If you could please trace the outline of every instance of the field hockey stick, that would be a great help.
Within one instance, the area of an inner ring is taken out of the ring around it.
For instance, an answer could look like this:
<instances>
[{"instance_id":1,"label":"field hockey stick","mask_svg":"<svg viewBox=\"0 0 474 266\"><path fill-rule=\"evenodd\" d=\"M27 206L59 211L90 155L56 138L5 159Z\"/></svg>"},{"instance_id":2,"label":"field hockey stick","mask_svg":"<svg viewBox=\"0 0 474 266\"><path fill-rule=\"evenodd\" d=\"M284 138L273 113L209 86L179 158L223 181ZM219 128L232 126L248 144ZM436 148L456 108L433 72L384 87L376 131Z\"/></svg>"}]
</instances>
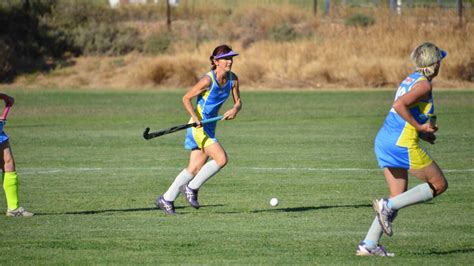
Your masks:
<instances>
[{"instance_id":1,"label":"field hockey stick","mask_svg":"<svg viewBox=\"0 0 474 266\"><path fill-rule=\"evenodd\" d=\"M6 106L4 109L0 118L1 121L5 121L6 120L11 107L12 106Z\"/></svg>"},{"instance_id":2,"label":"field hockey stick","mask_svg":"<svg viewBox=\"0 0 474 266\"><path fill-rule=\"evenodd\" d=\"M194 123L185 124L176 126L158 131L150 133L150 128L146 128L143 134L144 139L148 140L154 138L164 135L168 134L185 129L192 127L196 127L198 125L195 121ZM202 125L205 124L217 121L222 120L223 116L218 116L213 118L202 120L201 123Z\"/></svg>"}]
</instances>

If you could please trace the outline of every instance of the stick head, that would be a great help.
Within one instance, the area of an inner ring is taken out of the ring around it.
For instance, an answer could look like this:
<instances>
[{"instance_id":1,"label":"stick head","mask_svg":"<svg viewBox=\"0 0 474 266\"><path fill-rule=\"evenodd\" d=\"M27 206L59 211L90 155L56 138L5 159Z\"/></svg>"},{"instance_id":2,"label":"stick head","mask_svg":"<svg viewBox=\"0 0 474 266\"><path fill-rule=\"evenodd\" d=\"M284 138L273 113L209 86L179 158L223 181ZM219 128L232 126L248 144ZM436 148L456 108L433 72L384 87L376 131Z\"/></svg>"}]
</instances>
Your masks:
<instances>
[{"instance_id":1,"label":"stick head","mask_svg":"<svg viewBox=\"0 0 474 266\"><path fill-rule=\"evenodd\" d=\"M150 129L148 126L144 131L143 134L144 139L148 140L149 139L150 139L149 133Z\"/></svg>"}]
</instances>

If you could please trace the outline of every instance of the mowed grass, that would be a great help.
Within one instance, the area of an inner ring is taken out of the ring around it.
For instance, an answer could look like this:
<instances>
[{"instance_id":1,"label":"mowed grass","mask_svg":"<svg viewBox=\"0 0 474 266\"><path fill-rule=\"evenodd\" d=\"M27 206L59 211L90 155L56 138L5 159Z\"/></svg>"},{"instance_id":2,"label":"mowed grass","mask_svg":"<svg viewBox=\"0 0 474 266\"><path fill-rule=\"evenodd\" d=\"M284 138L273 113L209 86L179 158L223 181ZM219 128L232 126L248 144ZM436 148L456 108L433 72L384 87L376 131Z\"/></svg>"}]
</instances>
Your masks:
<instances>
[{"instance_id":1,"label":"mowed grass","mask_svg":"<svg viewBox=\"0 0 474 266\"><path fill-rule=\"evenodd\" d=\"M429 203L412 206L401 211L394 225L394 236L390 238L384 236L381 243L396 254L395 258L362 258L354 256L357 243L363 239L373 218L371 199L387 195L386 185L373 154L373 140L392 102L394 91L332 92L242 92L243 109L236 120L219 122L217 136L229 154L229 164L200 190L200 201L204 206L198 210L189 207L181 196L176 202L178 215L172 217L166 216L154 206L155 198L164 192L177 174L188 162L188 152L182 148L184 131L147 141L140 136L147 125L156 130L187 122L188 116L181 105L182 92L110 92L32 91L12 90L7 92L17 99L5 129L10 136L21 182L21 205L37 213L36 217L15 219L0 216L0 264L252 264L438 264L469 265L474 263L474 194L473 183L474 135L473 131L474 95L473 91L434 91L439 128L437 145L423 145L446 172L450 186L447 193ZM280 205L272 208L268 203L271 197L280 198ZM0 210L7 208L3 193L0 200ZM411 176L410 187L420 183Z\"/></svg>"}]
</instances>

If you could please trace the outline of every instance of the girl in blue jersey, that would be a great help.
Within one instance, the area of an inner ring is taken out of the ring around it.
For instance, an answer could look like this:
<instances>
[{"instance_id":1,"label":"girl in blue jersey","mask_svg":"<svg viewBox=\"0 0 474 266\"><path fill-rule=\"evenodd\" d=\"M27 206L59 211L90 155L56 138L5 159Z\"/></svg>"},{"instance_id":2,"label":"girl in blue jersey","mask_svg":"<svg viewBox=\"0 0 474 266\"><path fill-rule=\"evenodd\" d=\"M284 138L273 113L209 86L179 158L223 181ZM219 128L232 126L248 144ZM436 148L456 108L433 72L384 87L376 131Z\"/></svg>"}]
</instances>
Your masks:
<instances>
[{"instance_id":1,"label":"girl in blue jersey","mask_svg":"<svg viewBox=\"0 0 474 266\"><path fill-rule=\"evenodd\" d=\"M3 130L6 120L5 122L6 117L0 117L0 142L1 156L0 154L2 172L3 186L5 193L7 203L7 207L6 216L13 217L21 217L19 216L29 217L33 216L33 213L27 211L22 207L19 206L19 197L18 192L19 184L19 180L16 172L14 159L9 142L9 137ZM0 92L0 97L5 103L6 107L11 107L14 103L14 98Z\"/></svg>"},{"instance_id":2,"label":"girl in blue jersey","mask_svg":"<svg viewBox=\"0 0 474 266\"><path fill-rule=\"evenodd\" d=\"M167 214L175 214L174 202L181 191L189 204L197 210L200 206L197 200L198 191L201 186L227 164L228 158L226 152L215 137L216 122L201 125L199 121L217 116L220 108L231 94L234 102L234 106L223 114L223 120L229 120L234 119L240 110L242 105L240 97L238 78L231 70L233 63L233 57L239 55L227 45L222 45L215 48L210 58L211 64L211 71L209 72L183 96L183 104L187 111L191 116L190 122L197 122L199 126L188 129L185 141L185 148L191 150L190 158L188 166L180 172L166 192L156 200L156 205L160 208ZM193 98L197 98L195 107L192 103Z\"/></svg>"},{"instance_id":3,"label":"girl in blue jersey","mask_svg":"<svg viewBox=\"0 0 474 266\"><path fill-rule=\"evenodd\" d=\"M431 43L424 43L416 48L411 54L411 58L416 66L416 71L402 81L397 91L393 105L375 139L375 152L379 165L383 170L389 188L390 194L388 199L377 199L373 201L373 206L376 216L365 238L358 246L356 255L363 256L375 255L380 256L393 256L393 253L388 253L383 246L379 245L379 241L383 233L392 236L392 223L399 209L415 204L428 201L444 192L447 188L448 184L442 171L429 155L419 146L419 138L433 144L436 138L434 134L438 129L435 120L432 90L432 81L438 74L442 59L448 54ZM408 190L408 172L425 182Z\"/></svg>"}]
</instances>

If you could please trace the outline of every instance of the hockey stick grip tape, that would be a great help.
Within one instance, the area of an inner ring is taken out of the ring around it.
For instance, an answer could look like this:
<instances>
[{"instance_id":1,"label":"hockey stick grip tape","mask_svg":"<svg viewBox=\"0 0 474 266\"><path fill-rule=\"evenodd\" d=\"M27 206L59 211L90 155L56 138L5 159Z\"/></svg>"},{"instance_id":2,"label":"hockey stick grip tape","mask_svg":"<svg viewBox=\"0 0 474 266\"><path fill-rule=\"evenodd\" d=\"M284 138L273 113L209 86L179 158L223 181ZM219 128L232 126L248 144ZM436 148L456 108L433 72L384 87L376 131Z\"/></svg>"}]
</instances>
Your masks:
<instances>
[{"instance_id":1,"label":"hockey stick grip tape","mask_svg":"<svg viewBox=\"0 0 474 266\"><path fill-rule=\"evenodd\" d=\"M0 120L6 120L7 117L10 110L10 106L6 106L8 107L5 107L0 118Z\"/></svg>"}]
</instances>

